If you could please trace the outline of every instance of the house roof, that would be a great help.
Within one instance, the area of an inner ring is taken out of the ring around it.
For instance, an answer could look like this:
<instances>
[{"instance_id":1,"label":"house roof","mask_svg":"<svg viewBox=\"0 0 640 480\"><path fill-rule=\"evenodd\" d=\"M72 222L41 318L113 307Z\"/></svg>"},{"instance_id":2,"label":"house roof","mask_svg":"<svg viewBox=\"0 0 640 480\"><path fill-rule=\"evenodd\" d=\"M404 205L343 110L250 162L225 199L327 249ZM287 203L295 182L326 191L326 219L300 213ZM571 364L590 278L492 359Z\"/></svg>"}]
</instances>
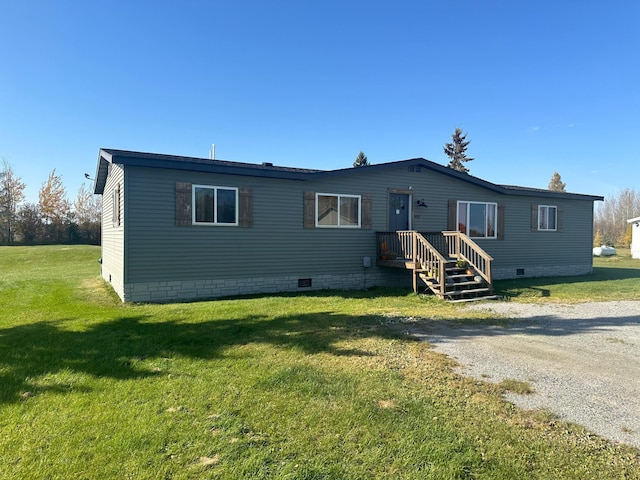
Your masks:
<instances>
[{"instance_id":1,"label":"house roof","mask_svg":"<svg viewBox=\"0 0 640 480\"><path fill-rule=\"evenodd\" d=\"M322 170L277 166L270 163L255 164L231 161L141 152L105 148L100 149L95 179L94 193L103 194L110 163L122 165L183 170L224 174L286 179L304 181L333 176L345 176L362 173L363 169L374 171L382 171L400 166L419 166L501 194L563 198L570 198L589 201L604 200L604 197L600 196L561 192L517 186L495 184L422 158L417 158L371 165L365 167L330 170Z\"/></svg>"},{"instance_id":2,"label":"house roof","mask_svg":"<svg viewBox=\"0 0 640 480\"><path fill-rule=\"evenodd\" d=\"M629 219L628 218L627 223L633 223L640 222L640 217L636 217L634 218Z\"/></svg>"}]
</instances>

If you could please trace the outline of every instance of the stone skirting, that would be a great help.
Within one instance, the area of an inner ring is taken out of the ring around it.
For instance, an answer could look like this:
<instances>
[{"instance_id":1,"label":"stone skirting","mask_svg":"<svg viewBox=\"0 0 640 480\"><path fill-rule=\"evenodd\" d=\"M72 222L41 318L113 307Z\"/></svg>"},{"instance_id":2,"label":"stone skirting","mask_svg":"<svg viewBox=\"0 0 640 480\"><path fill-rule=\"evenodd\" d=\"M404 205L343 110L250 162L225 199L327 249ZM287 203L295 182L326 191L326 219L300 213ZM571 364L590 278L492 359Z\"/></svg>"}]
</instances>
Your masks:
<instances>
[{"instance_id":1,"label":"stone skirting","mask_svg":"<svg viewBox=\"0 0 640 480\"><path fill-rule=\"evenodd\" d=\"M129 284L125 285L123 302L166 302L185 301L199 299L208 299L231 296L285 292L301 292L326 289L339 290L350 290L365 289L375 286L403 286L410 285L410 275L407 280L394 275L390 275L386 272L373 269L368 269L362 272L338 275L320 275L309 277L292 276L270 277L258 277L206 280L164 281ZM306 286L309 278L311 279L311 286Z\"/></svg>"},{"instance_id":2,"label":"stone skirting","mask_svg":"<svg viewBox=\"0 0 640 480\"><path fill-rule=\"evenodd\" d=\"M592 273L592 263L587 264L567 265L531 265L500 267L492 267L492 274L493 280L513 279L533 277L572 276L583 275Z\"/></svg>"}]
</instances>

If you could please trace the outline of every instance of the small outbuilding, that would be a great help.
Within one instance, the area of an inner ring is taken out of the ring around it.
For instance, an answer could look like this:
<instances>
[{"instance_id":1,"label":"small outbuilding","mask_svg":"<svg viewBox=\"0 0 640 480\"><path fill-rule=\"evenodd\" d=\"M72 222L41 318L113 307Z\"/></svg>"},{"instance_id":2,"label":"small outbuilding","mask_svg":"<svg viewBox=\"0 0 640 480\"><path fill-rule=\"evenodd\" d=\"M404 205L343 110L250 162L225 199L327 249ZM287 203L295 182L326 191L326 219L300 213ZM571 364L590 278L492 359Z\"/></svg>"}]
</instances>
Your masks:
<instances>
[{"instance_id":1,"label":"small outbuilding","mask_svg":"<svg viewBox=\"0 0 640 480\"><path fill-rule=\"evenodd\" d=\"M640 217L637 217L627 220L628 223L632 225L632 231L631 254L632 258L636 259L640 259Z\"/></svg>"}]
</instances>

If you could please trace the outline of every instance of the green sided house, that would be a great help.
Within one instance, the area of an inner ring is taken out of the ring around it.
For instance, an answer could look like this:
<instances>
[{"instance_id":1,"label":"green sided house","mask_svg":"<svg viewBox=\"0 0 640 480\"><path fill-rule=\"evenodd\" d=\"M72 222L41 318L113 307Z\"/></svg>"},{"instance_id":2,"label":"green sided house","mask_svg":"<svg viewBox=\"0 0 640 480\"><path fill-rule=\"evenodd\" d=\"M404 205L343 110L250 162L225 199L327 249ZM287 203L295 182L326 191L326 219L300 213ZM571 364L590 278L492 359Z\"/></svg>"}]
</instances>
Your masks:
<instances>
[{"instance_id":1,"label":"green sided house","mask_svg":"<svg viewBox=\"0 0 640 480\"><path fill-rule=\"evenodd\" d=\"M584 274L592 272L593 202L604 197L494 184L420 158L361 167L327 171L282 167L267 163L255 164L108 149L100 149L94 191L103 196L102 242L102 275L124 302L168 302L236 295L324 289L364 289L374 286L413 286L415 291L426 289L445 299L471 299L491 295L493 279Z\"/></svg>"}]
</instances>

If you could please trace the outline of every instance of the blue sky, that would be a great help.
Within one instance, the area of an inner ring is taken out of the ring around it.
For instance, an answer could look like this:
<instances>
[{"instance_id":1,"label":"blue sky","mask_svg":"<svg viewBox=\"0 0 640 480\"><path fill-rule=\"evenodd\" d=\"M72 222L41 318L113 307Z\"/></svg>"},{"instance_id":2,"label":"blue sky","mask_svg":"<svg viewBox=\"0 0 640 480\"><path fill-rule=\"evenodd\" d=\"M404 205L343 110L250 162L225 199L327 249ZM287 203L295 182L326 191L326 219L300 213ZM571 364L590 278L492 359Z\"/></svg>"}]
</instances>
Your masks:
<instances>
[{"instance_id":1,"label":"blue sky","mask_svg":"<svg viewBox=\"0 0 640 480\"><path fill-rule=\"evenodd\" d=\"M497 183L546 188L554 170L559 172L569 191L607 196L624 187L639 187L640 97L640 2L575 0L295 1L242 0L68 1L0 0L2 20L0 39L0 154L27 184L28 201L36 201L39 187L53 168L60 174L72 200L88 172L93 176L100 147L206 157L213 142L218 159L326 169L349 167L361 149L373 164L420 156L446 165L443 147L457 126L469 134L470 174Z\"/></svg>"}]
</instances>

